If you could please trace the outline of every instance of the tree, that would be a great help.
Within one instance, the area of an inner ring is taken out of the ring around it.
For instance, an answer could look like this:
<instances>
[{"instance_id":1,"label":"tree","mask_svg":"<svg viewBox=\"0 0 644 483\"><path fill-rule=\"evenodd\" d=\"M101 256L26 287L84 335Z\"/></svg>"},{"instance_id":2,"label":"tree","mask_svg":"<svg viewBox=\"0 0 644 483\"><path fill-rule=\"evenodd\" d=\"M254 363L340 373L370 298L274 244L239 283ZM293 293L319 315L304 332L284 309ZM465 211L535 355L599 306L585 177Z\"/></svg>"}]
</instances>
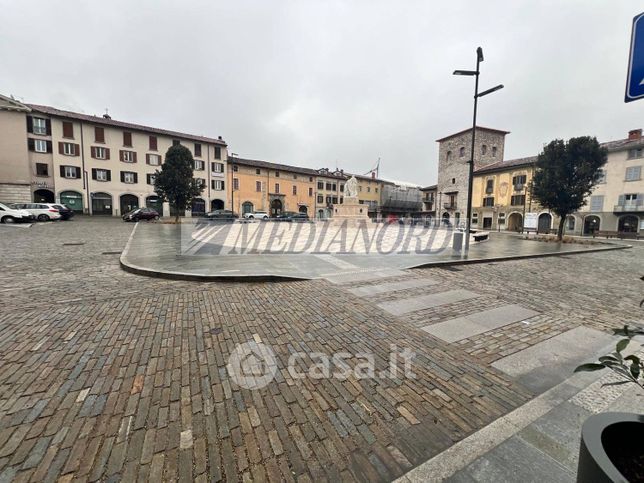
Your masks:
<instances>
[{"instance_id":1,"label":"tree","mask_svg":"<svg viewBox=\"0 0 644 483\"><path fill-rule=\"evenodd\" d=\"M554 140L547 145L539 155L535 166L536 170L532 182L532 196L544 207L549 209L560 217L557 235L558 240L562 239L566 217L585 205L587 198L600 180L602 175L601 168L605 165L607 157L607 150L602 148L595 137L584 136L570 139L567 143L562 140Z\"/></svg>"},{"instance_id":2,"label":"tree","mask_svg":"<svg viewBox=\"0 0 644 483\"><path fill-rule=\"evenodd\" d=\"M191 206L194 199L200 195L204 187L194 181L193 176L194 161L191 152L185 147L179 144L169 148L165 156L165 160L161 167L161 170L156 170L154 186L156 192L162 201L166 201L176 208L175 222L179 221L179 213L181 213Z\"/></svg>"}]
</instances>

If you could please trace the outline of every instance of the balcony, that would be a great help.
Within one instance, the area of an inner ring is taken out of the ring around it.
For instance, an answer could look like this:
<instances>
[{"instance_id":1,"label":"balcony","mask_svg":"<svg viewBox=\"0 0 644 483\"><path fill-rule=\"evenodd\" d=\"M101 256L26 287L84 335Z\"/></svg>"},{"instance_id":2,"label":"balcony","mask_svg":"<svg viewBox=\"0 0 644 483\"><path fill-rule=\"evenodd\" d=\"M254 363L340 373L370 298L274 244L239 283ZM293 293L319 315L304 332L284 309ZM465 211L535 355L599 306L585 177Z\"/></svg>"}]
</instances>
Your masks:
<instances>
[{"instance_id":1,"label":"balcony","mask_svg":"<svg viewBox=\"0 0 644 483\"><path fill-rule=\"evenodd\" d=\"M615 213L639 213L644 212L644 204L639 200L636 202L629 202L619 205L615 205L613 211Z\"/></svg>"},{"instance_id":2,"label":"balcony","mask_svg":"<svg viewBox=\"0 0 644 483\"><path fill-rule=\"evenodd\" d=\"M443 205L445 209L449 209L453 210L457 209L457 203L455 202L444 202Z\"/></svg>"}]
</instances>

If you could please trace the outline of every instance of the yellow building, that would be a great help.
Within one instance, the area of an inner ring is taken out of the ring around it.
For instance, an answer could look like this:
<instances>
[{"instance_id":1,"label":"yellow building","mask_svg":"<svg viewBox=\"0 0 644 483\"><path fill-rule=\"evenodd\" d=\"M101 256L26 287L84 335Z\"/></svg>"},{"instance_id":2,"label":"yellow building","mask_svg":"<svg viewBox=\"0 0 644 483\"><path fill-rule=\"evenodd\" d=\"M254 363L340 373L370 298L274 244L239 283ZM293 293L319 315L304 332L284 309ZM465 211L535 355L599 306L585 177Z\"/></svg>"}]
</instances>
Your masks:
<instances>
[{"instance_id":1,"label":"yellow building","mask_svg":"<svg viewBox=\"0 0 644 483\"><path fill-rule=\"evenodd\" d=\"M358 195L359 203L362 204L368 205L368 212L370 217L375 217L380 208L383 182L374 176L354 175L358 182Z\"/></svg>"},{"instance_id":2,"label":"yellow building","mask_svg":"<svg viewBox=\"0 0 644 483\"><path fill-rule=\"evenodd\" d=\"M529 186L534 173L534 166L538 157L534 156L499 162L477 169L474 176L472 202L472 227L476 229L519 231L523 228L525 215L532 218L532 224L536 223L541 233L554 228L554 216L546 210L542 209L530 196Z\"/></svg>"},{"instance_id":3,"label":"yellow building","mask_svg":"<svg viewBox=\"0 0 644 483\"><path fill-rule=\"evenodd\" d=\"M315 194L316 170L285 165L264 161L228 157L229 188L228 193L228 200L233 211L241 216L246 213L261 211L265 211L271 216L276 216L286 211L306 213L313 218L315 211Z\"/></svg>"}]
</instances>

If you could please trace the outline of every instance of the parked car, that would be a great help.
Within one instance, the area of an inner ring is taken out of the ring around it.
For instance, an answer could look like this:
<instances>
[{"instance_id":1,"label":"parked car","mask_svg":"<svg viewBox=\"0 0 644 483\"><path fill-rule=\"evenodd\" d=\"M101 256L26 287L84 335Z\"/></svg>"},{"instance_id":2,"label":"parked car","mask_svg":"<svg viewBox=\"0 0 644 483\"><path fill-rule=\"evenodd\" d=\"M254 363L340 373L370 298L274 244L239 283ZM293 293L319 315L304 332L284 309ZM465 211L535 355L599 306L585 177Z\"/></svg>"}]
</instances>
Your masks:
<instances>
[{"instance_id":1,"label":"parked car","mask_svg":"<svg viewBox=\"0 0 644 483\"><path fill-rule=\"evenodd\" d=\"M275 221L300 222L308 221L310 219L306 213L292 212L284 212L279 215L275 217Z\"/></svg>"},{"instance_id":2,"label":"parked car","mask_svg":"<svg viewBox=\"0 0 644 483\"><path fill-rule=\"evenodd\" d=\"M122 219L127 222L130 221L137 222L141 220L158 220L160 217L158 212L151 208L145 207L143 208L138 208L130 211L122 216Z\"/></svg>"},{"instance_id":3,"label":"parked car","mask_svg":"<svg viewBox=\"0 0 644 483\"><path fill-rule=\"evenodd\" d=\"M35 219L42 222L61 219L61 215L55 204L47 203L16 203L11 205L12 208L24 210L34 215Z\"/></svg>"},{"instance_id":4,"label":"parked car","mask_svg":"<svg viewBox=\"0 0 644 483\"><path fill-rule=\"evenodd\" d=\"M28 222L35 220L35 217L29 212L25 210L13 208L12 206L0 203L0 222L3 223Z\"/></svg>"},{"instance_id":5,"label":"parked car","mask_svg":"<svg viewBox=\"0 0 644 483\"><path fill-rule=\"evenodd\" d=\"M246 219L258 219L262 220L269 219L269 216L267 212L263 211L254 211L256 212L252 212L246 213L242 216Z\"/></svg>"},{"instance_id":6,"label":"parked car","mask_svg":"<svg viewBox=\"0 0 644 483\"><path fill-rule=\"evenodd\" d=\"M72 209L65 205L61 204L57 204L53 207L57 208L61 216L62 221L63 220L68 220L72 218L75 214L75 213Z\"/></svg>"},{"instance_id":7,"label":"parked car","mask_svg":"<svg viewBox=\"0 0 644 483\"><path fill-rule=\"evenodd\" d=\"M239 216L230 210L215 210L205 214L204 217L210 220L227 220L231 221L238 218Z\"/></svg>"}]
</instances>

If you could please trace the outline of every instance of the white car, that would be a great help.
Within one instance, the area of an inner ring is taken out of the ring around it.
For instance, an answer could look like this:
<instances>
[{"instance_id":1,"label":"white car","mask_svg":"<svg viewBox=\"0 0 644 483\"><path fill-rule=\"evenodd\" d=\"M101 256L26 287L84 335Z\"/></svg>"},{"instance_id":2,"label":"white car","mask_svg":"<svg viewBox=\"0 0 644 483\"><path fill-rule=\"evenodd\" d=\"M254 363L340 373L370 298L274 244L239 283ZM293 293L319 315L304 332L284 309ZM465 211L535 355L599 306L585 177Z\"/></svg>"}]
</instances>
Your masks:
<instances>
[{"instance_id":1,"label":"white car","mask_svg":"<svg viewBox=\"0 0 644 483\"><path fill-rule=\"evenodd\" d=\"M256 212L252 212L246 213L242 216L246 219L257 219L264 220L269 219L269 216L267 212L261 211L254 211Z\"/></svg>"},{"instance_id":2,"label":"white car","mask_svg":"<svg viewBox=\"0 0 644 483\"><path fill-rule=\"evenodd\" d=\"M61 218L61 214L54 204L46 203L16 203L11 205L14 208L24 210L30 213L39 221L44 221L57 220Z\"/></svg>"},{"instance_id":3,"label":"white car","mask_svg":"<svg viewBox=\"0 0 644 483\"><path fill-rule=\"evenodd\" d=\"M32 214L25 210L20 209L16 209L4 204L0 203L0 222L5 223L26 222L33 221L34 217Z\"/></svg>"}]
</instances>

